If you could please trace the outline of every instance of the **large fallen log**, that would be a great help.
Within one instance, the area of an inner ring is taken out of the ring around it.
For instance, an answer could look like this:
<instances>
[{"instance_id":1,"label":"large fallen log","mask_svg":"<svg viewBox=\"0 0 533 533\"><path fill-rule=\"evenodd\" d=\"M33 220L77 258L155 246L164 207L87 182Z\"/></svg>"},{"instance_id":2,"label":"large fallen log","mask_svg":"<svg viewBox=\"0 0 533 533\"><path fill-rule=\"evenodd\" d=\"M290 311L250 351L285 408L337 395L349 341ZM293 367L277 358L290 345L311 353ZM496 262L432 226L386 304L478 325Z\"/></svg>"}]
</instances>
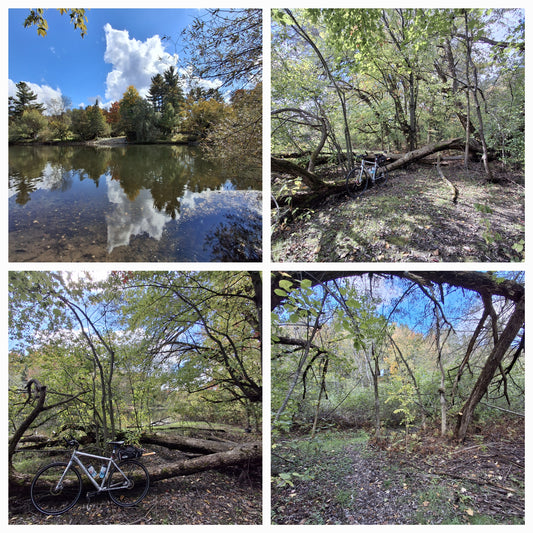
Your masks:
<instances>
[{"instance_id":1,"label":"large fallen log","mask_svg":"<svg viewBox=\"0 0 533 533\"><path fill-rule=\"evenodd\" d=\"M390 171L401 167L424 158L435 153L450 149L464 149L464 139L459 137L430 144L407 153L402 157L387 165L387 169Z\"/></svg>"},{"instance_id":2,"label":"large fallen log","mask_svg":"<svg viewBox=\"0 0 533 533\"><path fill-rule=\"evenodd\" d=\"M219 469L231 466L236 466L252 464L260 464L262 457L262 450L261 441L254 442L237 445L229 449L215 453L211 453L201 456L169 463L162 465L151 464L149 458L143 461L149 472L151 482L167 479L178 476L188 475L212 469ZM27 490L33 478L33 474L22 474L12 470L9 476L9 489L10 495L18 494Z\"/></svg>"},{"instance_id":3,"label":"large fallen log","mask_svg":"<svg viewBox=\"0 0 533 533\"><path fill-rule=\"evenodd\" d=\"M302 192L301 194L276 198L276 201L272 203L272 207L289 205L292 207L311 208L322 202L326 197L345 192L345 184L341 183L333 185L324 183L319 176L309 173L297 165L281 160L271 158L273 171L278 172L283 172L291 176L303 176L302 172L306 173L306 183L314 183L310 191ZM450 139L433 143L407 153L397 159L386 165L387 171L392 171L422 159L432 154L438 153L445 150L460 150L464 149L464 139L460 137ZM282 165L278 162L285 163Z\"/></svg>"},{"instance_id":4,"label":"large fallen log","mask_svg":"<svg viewBox=\"0 0 533 533\"><path fill-rule=\"evenodd\" d=\"M160 466L151 466L147 463L151 481L156 481L213 469L218 469L230 466L235 466L252 463L260 463L262 455L261 448L261 442L259 441L237 446L229 450L225 451L185 460Z\"/></svg>"},{"instance_id":5,"label":"large fallen log","mask_svg":"<svg viewBox=\"0 0 533 533\"><path fill-rule=\"evenodd\" d=\"M171 449L176 449L185 452L204 454L211 454L230 450L238 444L232 442L207 439L202 439L187 437L176 435L169 435L151 434L149 435L142 435L140 439L141 444L149 444L161 446Z\"/></svg>"},{"instance_id":6,"label":"large fallen log","mask_svg":"<svg viewBox=\"0 0 533 533\"><path fill-rule=\"evenodd\" d=\"M271 171L283 174L288 174L295 177L300 177L307 186L311 189L317 189L323 186L323 182L316 174L312 173L301 167L289 161L272 157L271 158Z\"/></svg>"}]
</instances>

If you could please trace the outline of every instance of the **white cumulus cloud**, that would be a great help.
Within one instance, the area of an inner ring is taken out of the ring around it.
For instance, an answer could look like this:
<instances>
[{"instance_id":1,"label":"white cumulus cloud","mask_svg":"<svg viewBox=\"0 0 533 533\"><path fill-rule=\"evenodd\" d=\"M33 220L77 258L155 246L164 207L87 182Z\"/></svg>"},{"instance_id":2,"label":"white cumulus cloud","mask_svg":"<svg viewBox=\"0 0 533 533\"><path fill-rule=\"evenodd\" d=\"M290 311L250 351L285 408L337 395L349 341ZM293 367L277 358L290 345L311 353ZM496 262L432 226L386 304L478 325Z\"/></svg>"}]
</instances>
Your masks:
<instances>
[{"instance_id":1,"label":"white cumulus cloud","mask_svg":"<svg viewBox=\"0 0 533 533\"><path fill-rule=\"evenodd\" d=\"M110 101L117 101L121 99L128 86L133 85L139 92L141 96L146 97L153 76L159 73L163 73L171 65L177 65L179 55L166 52L160 37L156 34L143 42L130 37L128 30L115 30L108 22L104 27L106 39L106 50L104 56L104 60L112 65L112 71L107 75L105 97Z\"/></svg>"}]
</instances>

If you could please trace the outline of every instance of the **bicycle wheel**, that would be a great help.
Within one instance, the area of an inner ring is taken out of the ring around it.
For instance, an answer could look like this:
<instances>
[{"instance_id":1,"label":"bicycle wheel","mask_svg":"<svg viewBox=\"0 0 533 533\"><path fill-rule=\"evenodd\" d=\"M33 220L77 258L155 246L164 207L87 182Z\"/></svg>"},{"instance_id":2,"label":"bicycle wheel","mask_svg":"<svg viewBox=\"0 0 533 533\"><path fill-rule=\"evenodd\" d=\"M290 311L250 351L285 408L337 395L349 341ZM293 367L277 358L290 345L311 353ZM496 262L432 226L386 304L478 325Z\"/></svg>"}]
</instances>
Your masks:
<instances>
[{"instance_id":1,"label":"bicycle wheel","mask_svg":"<svg viewBox=\"0 0 533 533\"><path fill-rule=\"evenodd\" d=\"M377 173L376 179L377 179L381 180L381 184L384 185L387 181L388 177L388 173L386 168L384 167L380 167L382 168L378 168Z\"/></svg>"},{"instance_id":2,"label":"bicycle wheel","mask_svg":"<svg viewBox=\"0 0 533 533\"><path fill-rule=\"evenodd\" d=\"M40 469L36 474L31 484L30 492L31 500L34 506L41 512L48 515L59 515L71 509L77 502L80 496L82 489L82 480L78 471L72 466L65 471L68 465L66 462L56 462L48 465ZM63 480L59 487L58 483L64 473Z\"/></svg>"},{"instance_id":3,"label":"bicycle wheel","mask_svg":"<svg viewBox=\"0 0 533 533\"><path fill-rule=\"evenodd\" d=\"M366 189L368 182L370 178L366 169L362 169L355 167L348 174L346 178L346 187L348 192L352 197L356 198L360 196Z\"/></svg>"},{"instance_id":4,"label":"bicycle wheel","mask_svg":"<svg viewBox=\"0 0 533 533\"><path fill-rule=\"evenodd\" d=\"M118 463L119 471L114 467L110 474L108 482L109 495L112 500L117 504L124 507L129 507L137 504L146 496L149 486L149 475L147 470L142 463L133 459L129 459ZM128 478L126 480L120 471Z\"/></svg>"}]
</instances>

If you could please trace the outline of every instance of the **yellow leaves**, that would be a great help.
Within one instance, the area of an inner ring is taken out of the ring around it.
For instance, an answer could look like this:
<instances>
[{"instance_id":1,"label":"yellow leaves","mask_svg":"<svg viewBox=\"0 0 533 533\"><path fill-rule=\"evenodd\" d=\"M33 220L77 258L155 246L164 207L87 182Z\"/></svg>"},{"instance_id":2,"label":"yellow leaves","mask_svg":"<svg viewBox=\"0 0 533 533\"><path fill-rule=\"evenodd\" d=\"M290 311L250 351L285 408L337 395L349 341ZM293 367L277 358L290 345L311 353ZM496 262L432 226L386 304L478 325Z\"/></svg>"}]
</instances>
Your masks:
<instances>
[{"instance_id":1,"label":"yellow leaves","mask_svg":"<svg viewBox=\"0 0 533 533\"><path fill-rule=\"evenodd\" d=\"M470 508L469 508L465 510L465 513L470 516L474 516L474 511Z\"/></svg>"}]
</instances>

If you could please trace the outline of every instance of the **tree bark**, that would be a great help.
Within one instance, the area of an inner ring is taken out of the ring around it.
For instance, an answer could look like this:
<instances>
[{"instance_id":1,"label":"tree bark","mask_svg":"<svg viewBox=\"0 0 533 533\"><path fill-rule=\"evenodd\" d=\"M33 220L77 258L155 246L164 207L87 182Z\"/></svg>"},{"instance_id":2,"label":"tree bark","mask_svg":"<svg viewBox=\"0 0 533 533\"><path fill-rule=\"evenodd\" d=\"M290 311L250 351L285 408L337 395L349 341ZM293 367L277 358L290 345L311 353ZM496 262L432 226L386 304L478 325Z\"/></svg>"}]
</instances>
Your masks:
<instances>
[{"instance_id":1,"label":"tree bark","mask_svg":"<svg viewBox=\"0 0 533 533\"><path fill-rule=\"evenodd\" d=\"M464 12L466 33L466 41L467 55L466 62L471 66L474 79L474 86L472 90L478 119L478 132L483 149L483 156L482 158L485 170L489 181L492 181L492 171L489 164L489 158L488 149L484 133L483 119L478 94L478 77L477 68L472 58L471 41L468 32L468 12L465 8ZM470 83L467 78L467 87L470 88Z\"/></svg>"},{"instance_id":2,"label":"tree bark","mask_svg":"<svg viewBox=\"0 0 533 533\"><path fill-rule=\"evenodd\" d=\"M472 390L470 395L459 414L455 430L455 438L460 441L464 440L475 409L478 404L487 391L489 385L500 365L509 348L519 332L524 323L525 315L525 297L515 303L515 310L509 319L505 328L491 352Z\"/></svg>"},{"instance_id":3,"label":"tree bark","mask_svg":"<svg viewBox=\"0 0 533 533\"><path fill-rule=\"evenodd\" d=\"M431 154L450 149L461 149L464 145L464 140L459 137L433 143L407 153L402 157L391 163L385 167L390 171L399 168L408 164L419 160Z\"/></svg>"},{"instance_id":4,"label":"tree bark","mask_svg":"<svg viewBox=\"0 0 533 533\"><path fill-rule=\"evenodd\" d=\"M374 412L375 434L376 438L380 438L381 430L381 411L380 407L379 384L379 355L376 356L374 344L372 341L371 350L371 358L365 353L371 374L373 383L374 401Z\"/></svg>"},{"instance_id":5,"label":"tree bark","mask_svg":"<svg viewBox=\"0 0 533 533\"><path fill-rule=\"evenodd\" d=\"M164 435L155 434L142 436L140 440L141 444L149 444L161 446L170 449L178 449L184 452L189 452L203 454L209 454L227 451L235 447L235 443L187 437L176 435L170 436Z\"/></svg>"},{"instance_id":6,"label":"tree bark","mask_svg":"<svg viewBox=\"0 0 533 533\"><path fill-rule=\"evenodd\" d=\"M35 391L38 396L37 403L29 415L21 424L9 440L8 451L8 463L9 471L12 472L12 458L15 452L18 443L32 423L44 409L44 405L46 398L46 386L43 386L37 379L33 379L28 382L26 386L28 393L27 404L32 400L32 387L35 387Z\"/></svg>"},{"instance_id":7,"label":"tree bark","mask_svg":"<svg viewBox=\"0 0 533 533\"><path fill-rule=\"evenodd\" d=\"M187 475L207 470L240 465L251 462L256 463L261 463L262 452L261 441L247 443L233 448L229 450L211 454L165 465L152 467L147 463L151 481L157 481L183 475Z\"/></svg>"},{"instance_id":8,"label":"tree bark","mask_svg":"<svg viewBox=\"0 0 533 533\"><path fill-rule=\"evenodd\" d=\"M303 181L310 189L315 190L321 187L325 187L321 179L313 173L308 171L301 167L289 161L272 157L271 158L271 171L281 173L288 174L292 176L301 177Z\"/></svg>"}]
</instances>

